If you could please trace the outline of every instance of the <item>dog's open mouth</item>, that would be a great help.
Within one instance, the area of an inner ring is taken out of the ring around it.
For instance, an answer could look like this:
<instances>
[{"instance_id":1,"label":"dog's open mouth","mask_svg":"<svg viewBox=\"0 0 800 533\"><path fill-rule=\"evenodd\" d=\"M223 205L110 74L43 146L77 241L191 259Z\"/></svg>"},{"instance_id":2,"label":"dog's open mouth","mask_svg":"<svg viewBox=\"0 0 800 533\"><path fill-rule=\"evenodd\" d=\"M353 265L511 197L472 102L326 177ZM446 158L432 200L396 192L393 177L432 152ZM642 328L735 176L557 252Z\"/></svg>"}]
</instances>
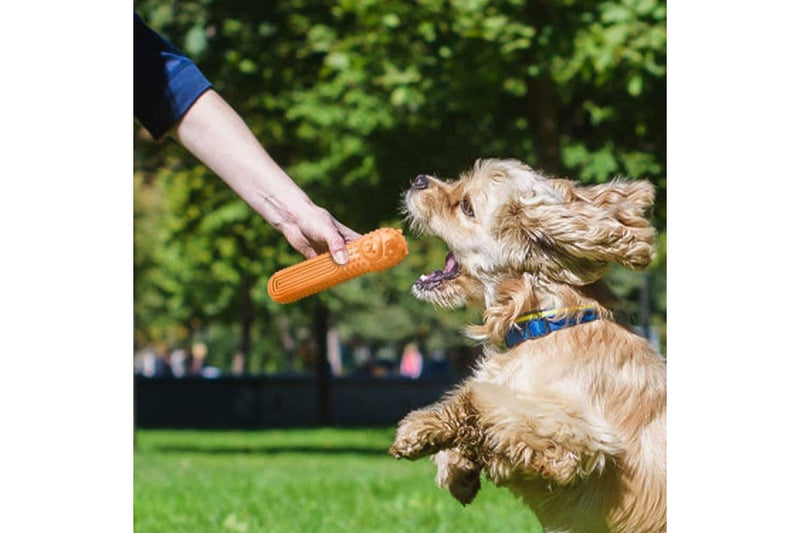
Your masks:
<instances>
[{"instance_id":1,"label":"dog's open mouth","mask_svg":"<svg viewBox=\"0 0 800 533\"><path fill-rule=\"evenodd\" d=\"M445 266L443 270L436 270L428 274L424 274L417 279L414 284L416 288L426 290L434 290L447 280L451 280L459 275L459 265L452 252L448 252L445 261Z\"/></svg>"}]
</instances>

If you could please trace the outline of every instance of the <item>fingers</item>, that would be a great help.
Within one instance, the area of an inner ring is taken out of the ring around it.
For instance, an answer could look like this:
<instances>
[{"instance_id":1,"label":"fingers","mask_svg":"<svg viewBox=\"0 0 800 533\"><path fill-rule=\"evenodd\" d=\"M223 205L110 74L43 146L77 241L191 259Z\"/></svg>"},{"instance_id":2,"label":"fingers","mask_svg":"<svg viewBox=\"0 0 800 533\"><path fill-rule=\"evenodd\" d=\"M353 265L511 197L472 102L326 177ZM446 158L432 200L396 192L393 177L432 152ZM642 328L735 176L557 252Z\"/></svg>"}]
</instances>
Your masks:
<instances>
[{"instance_id":1,"label":"fingers","mask_svg":"<svg viewBox=\"0 0 800 533\"><path fill-rule=\"evenodd\" d=\"M326 241L333 258L336 263L341 265L346 264L349 259L349 255L346 246L347 243L357 239L360 235L337 221L331 217L334 231L330 232Z\"/></svg>"},{"instance_id":2,"label":"fingers","mask_svg":"<svg viewBox=\"0 0 800 533\"><path fill-rule=\"evenodd\" d=\"M302 254L306 259L310 259L320 254L304 235L299 228L294 227L292 228L282 228L284 236L287 241L294 249Z\"/></svg>"},{"instance_id":3,"label":"fingers","mask_svg":"<svg viewBox=\"0 0 800 533\"><path fill-rule=\"evenodd\" d=\"M337 221L335 219L334 222L340 234L344 238L347 243L351 242L357 239L362 236L360 233L358 233Z\"/></svg>"},{"instance_id":4,"label":"fingers","mask_svg":"<svg viewBox=\"0 0 800 533\"><path fill-rule=\"evenodd\" d=\"M338 238L334 238L328 241L328 247L333 259L337 264L342 265L346 264L349 259L349 254L346 248L344 240L339 236Z\"/></svg>"},{"instance_id":5,"label":"fingers","mask_svg":"<svg viewBox=\"0 0 800 533\"><path fill-rule=\"evenodd\" d=\"M347 263L349 259L349 255L346 246L346 244L360 237L360 234L343 225L331 216L332 226L327 229L326 240L327 246L334 260L338 264L343 265Z\"/></svg>"},{"instance_id":6,"label":"fingers","mask_svg":"<svg viewBox=\"0 0 800 533\"><path fill-rule=\"evenodd\" d=\"M309 259L327 251L331 253L333 260L338 264L342 265L347 263L349 256L346 245L362 236L336 220L325 210L320 208L318 212L312 217L299 219L296 226L282 228L285 237L292 247Z\"/></svg>"}]
</instances>

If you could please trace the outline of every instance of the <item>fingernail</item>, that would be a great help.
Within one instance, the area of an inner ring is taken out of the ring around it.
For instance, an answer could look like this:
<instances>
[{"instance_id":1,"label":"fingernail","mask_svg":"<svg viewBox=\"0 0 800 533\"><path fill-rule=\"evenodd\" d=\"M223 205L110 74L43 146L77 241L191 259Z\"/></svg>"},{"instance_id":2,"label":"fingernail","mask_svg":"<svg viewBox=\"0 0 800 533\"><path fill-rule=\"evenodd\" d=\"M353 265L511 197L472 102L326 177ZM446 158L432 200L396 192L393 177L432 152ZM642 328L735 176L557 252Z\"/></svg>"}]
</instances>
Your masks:
<instances>
[{"instance_id":1,"label":"fingernail","mask_svg":"<svg viewBox=\"0 0 800 533\"><path fill-rule=\"evenodd\" d=\"M343 265L347 263L348 259L347 253L345 251L339 250L341 251L338 251L333 254L333 258L336 263L340 265Z\"/></svg>"}]
</instances>

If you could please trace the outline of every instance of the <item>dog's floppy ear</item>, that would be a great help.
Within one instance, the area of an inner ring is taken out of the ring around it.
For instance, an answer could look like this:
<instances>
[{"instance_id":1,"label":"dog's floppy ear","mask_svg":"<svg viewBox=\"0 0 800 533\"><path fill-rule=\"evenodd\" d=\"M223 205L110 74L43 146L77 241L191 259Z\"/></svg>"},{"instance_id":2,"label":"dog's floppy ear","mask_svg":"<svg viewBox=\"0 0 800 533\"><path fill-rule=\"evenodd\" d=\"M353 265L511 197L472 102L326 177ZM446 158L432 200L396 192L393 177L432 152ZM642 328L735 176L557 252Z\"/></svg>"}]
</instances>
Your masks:
<instances>
[{"instance_id":1,"label":"dog's floppy ear","mask_svg":"<svg viewBox=\"0 0 800 533\"><path fill-rule=\"evenodd\" d=\"M653 204L655 193L655 187L647 180L625 181L617 180L604 184L578 188L578 196L591 203L601 209L612 211L614 215L623 225L633 228L650 227L649 221L644 217Z\"/></svg>"},{"instance_id":2,"label":"dog's floppy ear","mask_svg":"<svg viewBox=\"0 0 800 533\"><path fill-rule=\"evenodd\" d=\"M518 200L507 206L501 220L501 225L513 234L522 231L538 249L531 252L560 256L551 258L563 265L574 264L577 259L581 269L588 272L595 270L586 262L616 262L628 268L640 271L652 261L654 250L655 230L644 216L654 200L654 186L645 180L631 181L616 180L608 183L586 187L578 186L566 180L549 180L551 186L559 192L564 199L562 203L541 203L534 201ZM564 252L572 258L563 257Z\"/></svg>"}]
</instances>

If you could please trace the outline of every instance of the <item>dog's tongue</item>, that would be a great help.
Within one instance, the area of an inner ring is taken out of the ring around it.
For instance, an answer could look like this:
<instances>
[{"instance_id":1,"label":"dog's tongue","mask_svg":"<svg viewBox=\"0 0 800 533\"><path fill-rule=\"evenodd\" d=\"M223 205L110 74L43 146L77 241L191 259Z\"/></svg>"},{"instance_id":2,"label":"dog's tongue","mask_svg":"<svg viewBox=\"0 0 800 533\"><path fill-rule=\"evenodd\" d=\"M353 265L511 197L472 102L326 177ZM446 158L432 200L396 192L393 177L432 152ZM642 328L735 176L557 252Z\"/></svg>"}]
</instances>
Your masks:
<instances>
[{"instance_id":1,"label":"dog's tongue","mask_svg":"<svg viewBox=\"0 0 800 533\"><path fill-rule=\"evenodd\" d=\"M445 263L445 267L442 273L448 276L457 272L458 268L458 264L452 252L448 252Z\"/></svg>"},{"instance_id":2,"label":"dog's tongue","mask_svg":"<svg viewBox=\"0 0 800 533\"><path fill-rule=\"evenodd\" d=\"M431 273L422 275L415 281L415 285L422 288L431 289L439 285L445 280L452 279L458 275L459 265L452 253L453 252L449 252L446 257L444 270L437 270Z\"/></svg>"}]
</instances>

